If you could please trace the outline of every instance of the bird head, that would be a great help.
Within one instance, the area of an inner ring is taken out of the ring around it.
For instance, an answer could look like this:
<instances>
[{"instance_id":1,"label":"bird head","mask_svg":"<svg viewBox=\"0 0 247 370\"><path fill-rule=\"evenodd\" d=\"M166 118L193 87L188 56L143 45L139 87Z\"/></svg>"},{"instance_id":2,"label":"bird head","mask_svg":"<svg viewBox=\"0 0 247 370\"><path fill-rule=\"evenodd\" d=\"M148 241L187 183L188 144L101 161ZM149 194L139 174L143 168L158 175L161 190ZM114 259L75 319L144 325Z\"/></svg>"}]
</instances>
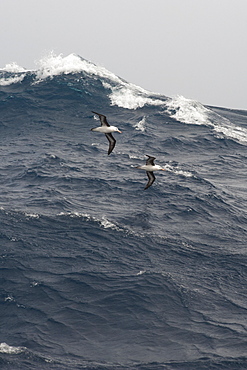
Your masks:
<instances>
[{"instance_id":1,"label":"bird head","mask_svg":"<svg viewBox=\"0 0 247 370\"><path fill-rule=\"evenodd\" d=\"M111 126L114 128L114 132L122 133L123 132L119 130L116 126Z\"/></svg>"},{"instance_id":2,"label":"bird head","mask_svg":"<svg viewBox=\"0 0 247 370\"><path fill-rule=\"evenodd\" d=\"M160 170L167 171L165 169L158 165L157 164L157 169Z\"/></svg>"}]
</instances>

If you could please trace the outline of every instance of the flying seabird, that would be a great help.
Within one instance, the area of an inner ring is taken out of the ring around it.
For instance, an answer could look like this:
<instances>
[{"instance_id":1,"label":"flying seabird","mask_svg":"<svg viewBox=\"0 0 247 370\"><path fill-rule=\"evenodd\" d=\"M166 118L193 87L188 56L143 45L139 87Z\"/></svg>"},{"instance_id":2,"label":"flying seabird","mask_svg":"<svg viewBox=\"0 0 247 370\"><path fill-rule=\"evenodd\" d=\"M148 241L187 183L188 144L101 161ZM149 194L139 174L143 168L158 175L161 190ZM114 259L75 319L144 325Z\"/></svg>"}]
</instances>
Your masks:
<instances>
[{"instance_id":1,"label":"flying seabird","mask_svg":"<svg viewBox=\"0 0 247 370\"><path fill-rule=\"evenodd\" d=\"M115 146L116 142L115 138L112 136L112 132L117 132L121 133L121 132L117 127L109 125L109 123L108 123L105 115L93 111L91 112L99 116L101 124L101 126L100 127L92 128L91 131L94 131L104 133L107 138L109 142L108 156L111 153Z\"/></svg>"},{"instance_id":2,"label":"flying seabird","mask_svg":"<svg viewBox=\"0 0 247 370\"><path fill-rule=\"evenodd\" d=\"M154 164L154 160L157 158L147 155L145 155L149 158L146 161L146 165L139 166L136 168L140 169L145 170L147 174L148 178L148 182L144 189L145 190L151 186L155 180L155 175L154 177L153 171L161 170L166 171L161 166L157 165Z\"/></svg>"}]
</instances>

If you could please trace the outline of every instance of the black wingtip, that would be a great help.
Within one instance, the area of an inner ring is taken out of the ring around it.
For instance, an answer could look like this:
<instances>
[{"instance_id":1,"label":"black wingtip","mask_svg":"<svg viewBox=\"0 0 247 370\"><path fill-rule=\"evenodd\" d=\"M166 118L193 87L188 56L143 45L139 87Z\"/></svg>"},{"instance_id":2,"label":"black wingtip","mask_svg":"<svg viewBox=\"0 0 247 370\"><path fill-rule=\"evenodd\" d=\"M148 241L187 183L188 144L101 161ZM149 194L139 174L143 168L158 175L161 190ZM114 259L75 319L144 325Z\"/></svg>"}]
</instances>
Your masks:
<instances>
[{"instance_id":1,"label":"black wingtip","mask_svg":"<svg viewBox=\"0 0 247 370\"><path fill-rule=\"evenodd\" d=\"M114 148L115 147L112 147L108 149L108 154L109 156L112 152Z\"/></svg>"},{"instance_id":2,"label":"black wingtip","mask_svg":"<svg viewBox=\"0 0 247 370\"><path fill-rule=\"evenodd\" d=\"M106 116L102 114L94 111L90 111L93 113L99 116L101 116L105 117Z\"/></svg>"},{"instance_id":3,"label":"black wingtip","mask_svg":"<svg viewBox=\"0 0 247 370\"><path fill-rule=\"evenodd\" d=\"M149 183L145 186L144 190L149 189L147 188L151 187L152 183L151 184Z\"/></svg>"},{"instance_id":4,"label":"black wingtip","mask_svg":"<svg viewBox=\"0 0 247 370\"><path fill-rule=\"evenodd\" d=\"M110 132L109 134L105 134L105 135L109 142L108 155L111 154L111 153L113 150L115 146L116 142L116 141Z\"/></svg>"},{"instance_id":5,"label":"black wingtip","mask_svg":"<svg viewBox=\"0 0 247 370\"><path fill-rule=\"evenodd\" d=\"M151 172L147 171L146 173L148 177L148 182L145 187L144 190L148 189L154 182L155 181L155 177L153 173L154 172Z\"/></svg>"}]
</instances>

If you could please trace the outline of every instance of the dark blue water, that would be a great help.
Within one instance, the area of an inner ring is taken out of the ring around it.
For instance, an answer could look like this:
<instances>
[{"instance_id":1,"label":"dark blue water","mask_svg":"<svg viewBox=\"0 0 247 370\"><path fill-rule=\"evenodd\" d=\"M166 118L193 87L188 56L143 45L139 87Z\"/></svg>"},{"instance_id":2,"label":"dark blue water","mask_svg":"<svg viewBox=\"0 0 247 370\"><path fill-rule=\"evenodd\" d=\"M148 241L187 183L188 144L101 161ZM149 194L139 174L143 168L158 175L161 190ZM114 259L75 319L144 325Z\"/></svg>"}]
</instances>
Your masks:
<instances>
[{"instance_id":1,"label":"dark blue water","mask_svg":"<svg viewBox=\"0 0 247 370\"><path fill-rule=\"evenodd\" d=\"M246 181L247 111L208 107L180 96L172 98L150 93L115 76L108 71L74 55L65 58L53 56L42 60L36 71L27 71L13 64L0 71L0 190L0 246L1 279L0 308L1 325L0 338L0 369L170 369L247 369L247 204ZM91 110L105 114L111 124L118 126L123 133L113 135L118 140L111 156L107 155L108 143L104 135L89 130L99 124ZM167 170L157 172L156 180L150 188L144 191L147 180L145 172L138 170L137 166L145 163L146 154L156 157L156 162Z\"/></svg>"}]
</instances>

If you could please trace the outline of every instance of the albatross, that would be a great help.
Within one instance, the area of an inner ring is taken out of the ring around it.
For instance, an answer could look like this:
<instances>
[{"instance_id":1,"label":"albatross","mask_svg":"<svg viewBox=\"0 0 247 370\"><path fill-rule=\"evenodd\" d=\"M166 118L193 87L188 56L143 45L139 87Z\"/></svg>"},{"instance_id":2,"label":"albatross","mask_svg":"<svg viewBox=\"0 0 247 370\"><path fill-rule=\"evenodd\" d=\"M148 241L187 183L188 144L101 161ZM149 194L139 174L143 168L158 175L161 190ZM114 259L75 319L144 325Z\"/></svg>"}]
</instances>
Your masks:
<instances>
[{"instance_id":1,"label":"albatross","mask_svg":"<svg viewBox=\"0 0 247 370\"><path fill-rule=\"evenodd\" d=\"M116 126L111 126L108 122L105 115L93 111L91 112L99 116L101 124L101 126L100 127L92 128L91 131L94 131L104 133L107 138L109 142L108 156L111 153L115 146L116 142L116 141L112 134L113 132L117 132L122 133Z\"/></svg>"},{"instance_id":2,"label":"albatross","mask_svg":"<svg viewBox=\"0 0 247 370\"><path fill-rule=\"evenodd\" d=\"M145 155L149 158L146 160L146 164L141 166L135 167L146 171L148 178L148 182L144 189L145 190L151 186L155 180L155 175L154 177L153 171L161 170L165 171L165 169L158 165L156 165L155 166L154 161L156 158L148 155Z\"/></svg>"}]
</instances>

